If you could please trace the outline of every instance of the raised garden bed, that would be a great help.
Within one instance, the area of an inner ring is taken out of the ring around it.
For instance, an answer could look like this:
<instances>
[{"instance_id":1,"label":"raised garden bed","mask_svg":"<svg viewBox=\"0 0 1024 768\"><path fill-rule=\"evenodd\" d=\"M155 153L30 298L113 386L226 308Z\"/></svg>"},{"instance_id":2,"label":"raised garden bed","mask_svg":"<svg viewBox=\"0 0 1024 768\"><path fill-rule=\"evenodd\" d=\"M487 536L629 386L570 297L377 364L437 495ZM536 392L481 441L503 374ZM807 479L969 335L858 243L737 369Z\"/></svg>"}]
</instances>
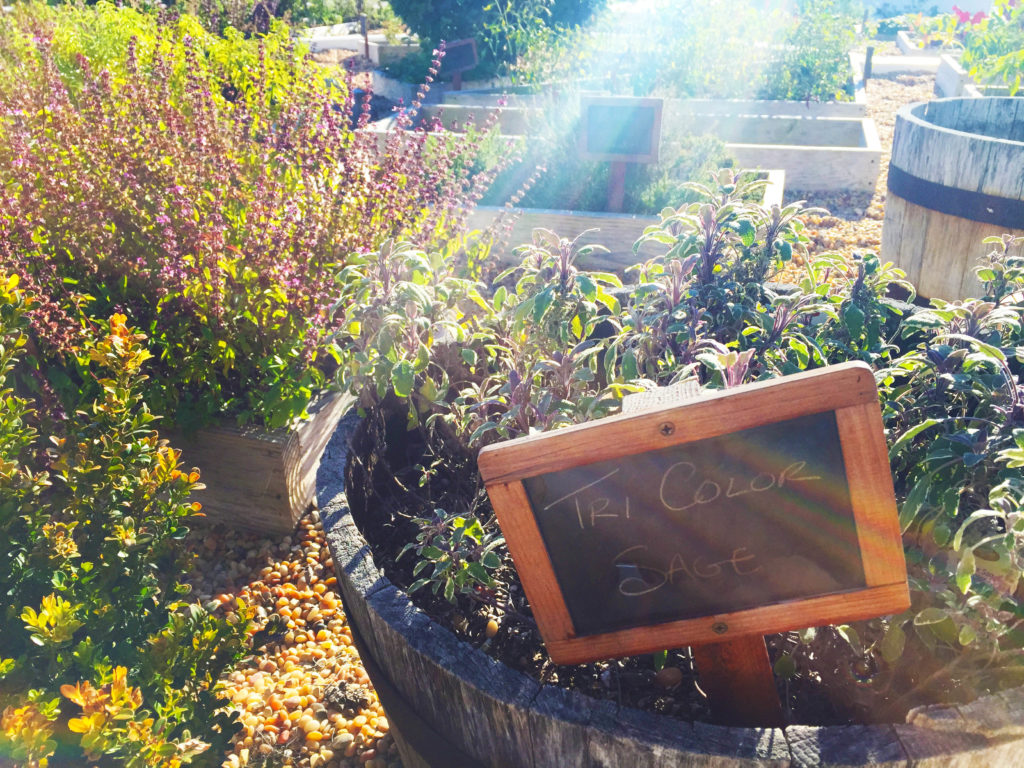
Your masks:
<instances>
[{"instance_id":1,"label":"raised garden bed","mask_svg":"<svg viewBox=\"0 0 1024 768\"><path fill-rule=\"evenodd\" d=\"M418 42L412 41L392 43L382 34L370 34L366 40L359 32L357 23L354 29L350 23L331 27L322 27L310 29L301 39L307 44L313 53L335 49L348 50L367 55L374 64L379 67L386 66L420 50Z\"/></svg>"},{"instance_id":2,"label":"raised garden bed","mask_svg":"<svg viewBox=\"0 0 1024 768\"><path fill-rule=\"evenodd\" d=\"M891 767L944 768L951 766L1012 766L1024 757L1023 689L1012 690L959 707L928 707L910 712L906 722L888 725L766 728L729 728L650 714L537 682L464 643L425 615L379 571L354 521L344 485L346 458L359 419L351 412L341 422L326 449L317 478L317 498L354 639L385 708L406 768L429 766L492 766L504 768L629 765L638 768L670 768L674 766L839 766L882 765Z\"/></svg>"},{"instance_id":3,"label":"raised garden bed","mask_svg":"<svg viewBox=\"0 0 1024 768\"><path fill-rule=\"evenodd\" d=\"M609 252L596 252L581 258L580 263L583 267L621 272L624 268L653 255L659 250L652 244L642 245L637 256L633 252L633 245L646 228L659 222L658 216L528 208L514 208L511 213L517 217L512 230L506 239L510 247L493 254L508 266L512 260L511 248L519 244L530 242L532 231L536 228L549 229L570 240L587 232L579 241L580 245L599 244L607 248ZM786 174L778 169L764 172L767 179L762 205L782 204ZM468 226L473 229L487 229L499 216L509 214L508 209L495 206L477 206L468 218Z\"/></svg>"},{"instance_id":4,"label":"raised garden bed","mask_svg":"<svg viewBox=\"0 0 1024 768\"><path fill-rule=\"evenodd\" d=\"M171 434L171 443L182 451L182 464L199 468L205 489L194 493L195 499L203 505L203 511L212 522L224 522L236 527L260 532L288 534L314 501L315 480L321 454L339 419L351 406L351 397L329 392L309 406L310 418L291 429L268 430L255 427L219 426L200 429L193 435Z\"/></svg>"},{"instance_id":5,"label":"raised garden bed","mask_svg":"<svg viewBox=\"0 0 1024 768\"><path fill-rule=\"evenodd\" d=\"M809 117L843 117L852 118L865 117L867 113L867 98L864 86L862 57L855 53L850 53L851 75L848 88L853 98L849 101L800 101L732 99L667 99L666 103L680 101L706 105L710 109L716 112L729 112L738 114L789 115ZM442 101L447 104L495 107L502 103L512 106L542 108L556 99L560 90L592 89L602 92L602 83L590 83L565 85L556 83L522 88L503 86L445 92Z\"/></svg>"},{"instance_id":6,"label":"raised garden bed","mask_svg":"<svg viewBox=\"0 0 1024 768\"><path fill-rule=\"evenodd\" d=\"M942 55L948 55L959 58L959 50L947 48L940 45L920 45L919 39L912 33L906 30L899 30L896 36L896 45L904 55L938 60Z\"/></svg>"},{"instance_id":7,"label":"raised garden bed","mask_svg":"<svg viewBox=\"0 0 1024 768\"><path fill-rule=\"evenodd\" d=\"M1009 87L1003 84L986 84L978 83L960 63L959 59L953 55L943 54L939 60L939 66L936 73L935 94L941 98L966 97L972 98L989 97L1003 97L1010 96ZM1020 90L1015 96L1024 96L1024 90Z\"/></svg>"}]
</instances>

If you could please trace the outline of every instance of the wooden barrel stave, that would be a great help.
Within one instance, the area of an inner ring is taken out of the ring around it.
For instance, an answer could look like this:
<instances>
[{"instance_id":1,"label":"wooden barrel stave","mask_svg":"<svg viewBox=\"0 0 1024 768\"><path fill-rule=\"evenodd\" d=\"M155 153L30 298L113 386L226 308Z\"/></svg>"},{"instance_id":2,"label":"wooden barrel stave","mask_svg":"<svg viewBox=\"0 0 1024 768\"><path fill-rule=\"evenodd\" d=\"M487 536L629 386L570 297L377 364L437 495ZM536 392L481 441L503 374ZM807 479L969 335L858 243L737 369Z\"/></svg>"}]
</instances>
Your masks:
<instances>
[{"instance_id":1,"label":"wooden barrel stave","mask_svg":"<svg viewBox=\"0 0 1024 768\"><path fill-rule=\"evenodd\" d=\"M882 257L903 268L922 296L955 300L979 295L982 287L972 270L992 247L981 242L986 236L1008 233L1024 236L1024 221L1007 223L1015 202L1024 199L1024 143L1000 137L1024 134L1024 100L1007 98L949 99L906 106L897 115L881 251ZM961 199L967 200L1001 221L979 221L956 215ZM903 183L923 184L916 200L905 199L894 189L894 180L904 173ZM949 190L948 195L929 187L928 182ZM989 201L963 192L991 196Z\"/></svg>"}]
</instances>

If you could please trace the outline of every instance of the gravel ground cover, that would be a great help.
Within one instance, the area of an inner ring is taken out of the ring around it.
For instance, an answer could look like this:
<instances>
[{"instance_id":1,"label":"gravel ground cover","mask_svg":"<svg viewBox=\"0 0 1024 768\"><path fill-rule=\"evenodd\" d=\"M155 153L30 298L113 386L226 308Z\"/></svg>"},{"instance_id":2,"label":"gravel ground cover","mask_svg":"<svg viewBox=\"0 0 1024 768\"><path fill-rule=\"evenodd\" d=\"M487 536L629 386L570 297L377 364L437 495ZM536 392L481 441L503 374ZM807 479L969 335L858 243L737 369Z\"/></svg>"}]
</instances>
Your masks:
<instances>
[{"instance_id":1,"label":"gravel ground cover","mask_svg":"<svg viewBox=\"0 0 1024 768\"><path fill-rule=\"evenodd\" d=\"M205 603L216 600L224 611L234 610L238 598L256 607L260 627L272 614L281 617L287 629L264 647L261 653L225 679L228 697L241 714L244 726L223 766L301 766L305 768L401 768L394 742L389 733L389 723L357 655L336 588L333 565L316 511L302 520L292 536L272 538L240 533L218 526L195 532L189 543L199 558L192 583L194 594Z\"/></svg>"},{"instance_id":2,"label":"gravel ground cover","mask_svg":"<svg viewBox=\"0 0 1024 768\"><path fill-rule=\"evenodd\" d=\"M811 215L805 218L811 242L810 255L833 252L849 256L858 251L878 252L880 248L889 161L892 145L896 111L904 104L933 99L934 75L898 75L868 80L868 116L874 119L883 151L879 175L873 193L817 193L785 189L786 201L805 200L807 205L826 209L829 213ZM800 275L801 262L795 265L796 269L787 270L783 279L792 281Z\"/></svg>"},{"instance_id":3,"label":"gravel ground cover","mask_svg":"<svg viewBox=\"0 0 1024 768\"><path fill-rule=\"evenodd\" d=\"M234 610L238 598L256 606L260 624L275 613L284 621L287 629L225 681L231 702L241 712L244 725L224 766L294 766L298 768L401 768L388 721L357 655L335 586L334 569L318 517L315 511L304 519L291 537L260 537L215 526L195 532L189 543L199 557L192 581L194 593L205 602L218 601L224 611ZM801 199L830 211L807 219L813 253L877 251L880 246L888 164L896 110L905 103L931 99L933 77L899 76L888 79L872 79L868 91L868 113L875 119L883 149L882 168L873 194L800 194L799 190L787 191L787 200ZM798 277L799 265L784 278Z\"/></svg>"}]
</instances>

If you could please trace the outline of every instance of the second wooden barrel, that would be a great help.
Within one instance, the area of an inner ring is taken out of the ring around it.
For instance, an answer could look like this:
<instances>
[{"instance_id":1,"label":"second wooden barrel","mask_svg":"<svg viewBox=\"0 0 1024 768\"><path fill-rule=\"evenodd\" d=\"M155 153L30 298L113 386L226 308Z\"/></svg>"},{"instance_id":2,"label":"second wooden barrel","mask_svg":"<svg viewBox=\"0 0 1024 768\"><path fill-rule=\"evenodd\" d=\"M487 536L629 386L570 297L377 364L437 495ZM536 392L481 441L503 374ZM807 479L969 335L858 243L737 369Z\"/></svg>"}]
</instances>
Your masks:
<instances>
[{"instance_id":1,"label":"second wooden barrel","mask_svg":"<svg viewBox=\"0 0 1024 768\"><path fill-rule=\"evenodd\" d=\"M897 113L883 228L881 256L902 268L924 297L952 300L981 295L981 285L972 270L992 246L981 243L986 236L1010 233L1024 236L1024 98L955 98L907 105Z\"/></svg>"}]
</instances>

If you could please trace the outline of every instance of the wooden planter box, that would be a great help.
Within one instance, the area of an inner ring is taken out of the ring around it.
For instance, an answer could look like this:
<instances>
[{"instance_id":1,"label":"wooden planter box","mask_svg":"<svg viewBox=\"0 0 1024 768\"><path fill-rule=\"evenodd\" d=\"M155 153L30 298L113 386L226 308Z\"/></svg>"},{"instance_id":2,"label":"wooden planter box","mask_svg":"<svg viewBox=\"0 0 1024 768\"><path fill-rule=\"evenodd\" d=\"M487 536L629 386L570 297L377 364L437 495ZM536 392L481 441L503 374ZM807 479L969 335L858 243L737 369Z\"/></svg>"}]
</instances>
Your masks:
<instances>
[{"instance_id":1,"label":"wooden planter box","mask_svg":"<svg viewBox=\"0 0 1024 768\"><path fill-rule=\"evenodd\" d=\"M864 86L863 69L863 56L852 52L849 56L851 73L848 88L853 97L851 101L826 102L773 100L713 99L695 99L691 100L665 99L666 103L681 101L706 104L715 111L725 111L740 114L785 115L809 117L841 117L856 118L865 117L867 113L867 98ZM455 105L497 107L500 101L511 107L533 107L542 109L551 103L553 93L557 94L563 87L558 82L539 87L544 89L543 93L516 93L520 89L509 86L500 86L444 92L442 103ZM593 89L597 92L602 92L602 84L594 82Z\"/></svg>"},{"instance_id":2,"label":"wooden planter box","mask_svg":"<svg viewBox=\"0 0 1024 768\"><path fill-rule=\"evenodd\" d=\"M964 97L972 98L991 97L1005 97L1010 95L1008 86L1001 84L994 84L988 85L979 83L973 79L960 63L958 58L951 55L945 54L940 57L934 90L935 94L941 98ZM1020 89L1015 96L1024 96L1024 89Z\"/></svg>"},{"instance_id":3,"label":"wooden planter box","mask_svg":"<svg viewBox=\"0 0 1024 768\"><path fill-rule=\"evenodd\" d=\"M515 247L532 241L532 233L535 228L545 228L553 231L561 237L573 239L585 232L594 229L580 239L580 245L599 244L608 249L608 253L594 253L580 260L579 265L585 268L619 272L664 250L651 243L646 244L639 250L639 256L633 253L633 246L646 228L659 223L659 217L628 214L523 208L516 208L511 211L517 217L511 233L505 239L507 246L491 253L506 267L519 262L511 250ZM506 208L492 206L479 206L471 212L467 222L470 229L487 229L500 215L509 213ZM778 170L765 171L768 183L764 192L763 205L782 204L786 173Z\"/></svg>"},{"instance_id":4,"label":"wooden planter box","mask_svg":"<svg viewBox=\"0 0 1024 768\"><path fill-rule=\"evenodd\" d=\"M371 34L366 41L358 31L358 23L354 32L347 32L351 25L338 25L338 27L323 27L313 29L300 39L309 46L312 53L328 50L337 49L355 51L362 54L368 50L369 59L377 66L385 66L419 50L418 42L389 43L383 34Z\"/></svg>"},{"instance_id":5,"label":"wooden planter box","mask_svg":"<svg viewBox=\"0 0 1024 768\"><path fill-rule=\"evenodd\" d=\"M959 51L940 47L924 46L919 45L919 39L910 32L906 30L899 30L896 36L896 44L900 51L906 56L913 57L930 58L937 61L942 55L950 55L954 57L959 57Z\"/></svg>"},{"instance_id":6,"label":"wooden planter box","mask_svg":"<svg viewBox=\"0 0 1024 768\"><path fill-rule=\"evenodd\" d=\"M315 497L315 479L321 454L340 417L352 407L352 397L338 393L326 393L309 407L311 418L290 429L267 430L255 427L220 426L204 428L191 437L177 433L167 434L173 447L181 450L183 464L187 467L199 467L206 489L192 494L203 506L203 511L211 522L223 522L235 527L266 533L290 533L301 515L308 510Z\"/></svg>"},{"instance_id":7,"label":"wooden planter box","mask_svg":"<svg viewBox=\"0 0 1024 768\"><path fill-rule=\"evenodd\" d=\"M856 114L853 109L844 117L838 110L846 104L810 104L786 102L726 100L687 100L669 99L664 101L663 130L682 129L688 132L712 134L725 142L727 150L742 168L779 169L785 171L787 184L792 188L808 191L836 191L873 192L879 171L882 149L873 120ZM471 97L456 96L458 103L425 108L426 115L440 115L447 126L463 126L470 120L480 124L490 111L497 110L503 131L511 136L530 134L530 125L540 120L541 102L535 97L511 96L507 105L499 106L500 94L477 94L473 97L486 103L470 105ZM374 130L386 131L389 125L383 121ZM446 100L453 98L453 94L446 94Z\"/></svg>"},{"instance_id":8,"label":"wooden planter box","mask_svg":"<svg viewBox=\"0 0 1024 768\"><path fill-rule=\"evenodd\" d=\"M353 413L343 418L325 451L317 477L317 498L353 638L386 712L405 768L567 768L584 767L677 768L696 766L723 768L798 768L878 765L892 768L1007 767L1022 765L1024 756L1024 689L1015 689L959 707L930 707L912 712L903 724L860 726L761 728L729 728L666 718L539 683L503 665L433 622L380 572L354 523L344 487L344 471L350 439L358 423Z\"/></svg>"}]
</instances>

